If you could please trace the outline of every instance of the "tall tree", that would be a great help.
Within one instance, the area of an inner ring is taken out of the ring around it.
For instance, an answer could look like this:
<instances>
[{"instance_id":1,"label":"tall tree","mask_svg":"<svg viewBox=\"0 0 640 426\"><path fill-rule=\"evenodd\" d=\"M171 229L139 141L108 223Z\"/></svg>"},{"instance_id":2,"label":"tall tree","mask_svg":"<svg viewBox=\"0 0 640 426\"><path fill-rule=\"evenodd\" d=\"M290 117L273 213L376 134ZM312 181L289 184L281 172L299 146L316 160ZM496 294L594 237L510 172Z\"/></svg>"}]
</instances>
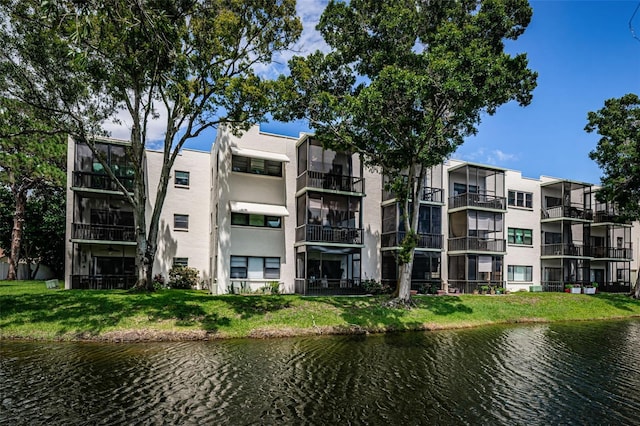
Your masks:
<instances>
[{"instance_id":1,"label":"tall tree","mask_svg":"<svg viewBox=\"0 0 640 426\"><path fill-rule=\"evenodd\" d=\"M0 38L8 48L3 50L0 70L15 83L10 90L10 94L58 118L58 122L78 141L87 143L99 159L95 143L102 131L96 126L122 108L131 119L131 139L130 160L135 169L133 195L122 184L118 185L134 211L137 240L136 264L138 272L137 287L152 289L152 266L155 258L160 215L166 194L170 171L180 150L187 141L201 135L206 129L228 124L235 131L241 131L262 120L271 107L272 92L277 86L256 74L256 66L270 62L274 53L288 48L301 33L301 24L295 13L295 0L251 1L224 0L180 1L154 0L60 1L52 2L2 0L5 31ZM149 222L145 216L147 178L144 169L145 148L150 141L148 135L151 120L160 118L159 109L165 112L162 168ZM117 182L117 177L106 162L101 161L108 175Z\"/></svg>"},{"instance_id":2,"label":"tall tree","mask_svg":"<svg viewBox=\"0 0 640 426\"><path fill-rule=\"evenodd\" d=\"M62 277L64 273L64 246L66 215L66 193L64 187L48 187L29 192L26 203L24 224L20 247L19 260L25 260L28 265L35 266L30 272L30 279L35 279L39 269L40 265L46 265L53 271L56 277ZM14 198L10 190L4 187L0 187L0 248L9 254L11 247L14 209L12 207Z\"/></svg>"},{"instance_id":3,"label":"tall tree","mask_svg":"<svg viewBox=\"0 0 640 426\"><path fill-rule=\"evenodd\" d=\"M614 98L606 100L603 108L595 112L588 112L588 123L584 129L590 133L595 131L601 136L595 149L589 153L590 158L596 162L602 170L601 187L597 194L599 200L612 202L619 207L622 213L630 220L640 220L640 98L635 94L627 94L620 98ZM635 285L634 298L640 298L640 274L638 274Z\"/></svg>"},{"instance_id":4,"label":"tall tree","mask_svg":"<svg viewBox=\"0 0 640 426\"><path fill-rule=\"evenodd\" d=\"M31 192L40 189L55 187L62 187L65 180L66 152L66 138L52 131L48 122L36 118L29 106L15 100L3 98L0 102L0 184L8 188L12 196L12 226L9 251L9 267L7 280L16 280L18 276L18 265L23 253L22 246L26 215L27 201Z\"/></svg>"},{"instance_id":5,"label":"tall tree","mask_svg":"<svg viewBox=\"0 0 640 426\"><path fill-rule=\"evenodd\" d=\"M462 144L465 137L476 133L482 113L494 114L500 105L513 100L526 106L531 100L537 74L529 70L525 53L513 56L504 52L504 40L516 40L524 31L530 20L532 12L526 0L472 0L450 1L406 0L353 0L349 2L330 0L317 27L332 50L327 55L317 51L305 58L295 57L290 63L291 77L280 81L298 93L280 99L285 113L277 117L307 118L321 140L327 145L359 153L367 165L377 168L391 178L391 184L402 203L406 234L398 259L400 271L397 294L405 303L409 300L411 275L416 244L419 208L410 208L410 200L417 200L428 168L441 163Z\"/></svg>"}]
</instances>

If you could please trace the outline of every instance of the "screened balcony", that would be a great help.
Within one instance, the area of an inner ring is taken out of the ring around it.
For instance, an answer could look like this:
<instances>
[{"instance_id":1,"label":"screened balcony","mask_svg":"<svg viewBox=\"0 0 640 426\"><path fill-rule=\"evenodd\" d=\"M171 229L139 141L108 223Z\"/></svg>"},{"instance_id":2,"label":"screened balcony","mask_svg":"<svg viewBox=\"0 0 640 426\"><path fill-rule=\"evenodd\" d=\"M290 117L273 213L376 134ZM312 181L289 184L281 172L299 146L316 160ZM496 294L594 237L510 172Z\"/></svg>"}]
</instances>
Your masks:
<instances>
[{"instance_id":1,"label":"screened balcony","mask_svg":"<svg viewBox=\"0 0 640 426\"><path fill-rule=\"evenodd\" d=\"M418 233L418 241L417 248L430 249L443 249L443 234L428 234ZM381 247L400 247L407 233L403 231L395 232L382 234L381 239Z\"/></svg>"},{"instance_id":2,"label":"screened balcony","mask_svg":"<svg viewBox=\"0 0 640 426\"><path fill-rule=\"evenodd\" d=\"M135 242L135 230L134 226L126 226L85 223L73 223L72 234L72 238L78 240L83 240L123 242Z\"/></svg>"},{"instance_id":3,"label":"screened balcony","mask_svg":"<svg viewBox=\"0 0 640 426\"><path fill-rule=\"evenodd\" d=\"M79 171L73 171L73 187L87 189L94 189L112 191L120 191L116 181L104 173L87 172ZM134 181L133 177L118 176L118 179L129 192L133 192Z\"/></svg>"},{"instance_id":4,"label":"screened balcony","mask_svg":"<svg viewBox=\"0 0 640 426\"><path fill-rule=\"evenodd\" d=\"M541 220L566 219L585 221L591 221L593 217L592 200L593 196L590 184L565 180L548 182L542 185L542 201Z\"/></svg>"},{"instance_id":5,"label":"screened balcony","mask_svg":"<svg viewBox=\"0 0 640 426\"><path fill-rule=\"evenodd\" d=\"M296 241L332 243L351 244L362 244L363 228L358 228L342 227L318 225L312 225L309 224L296 227Z\"/></svg>"},{"instance_id":6,"label":"screened balcony","mask_svg":"<svg viewBox=\"0 0 640 426\"><path fill-rule=\"evenodd\" d=\"M506 241L503 239L490 239L475 237L460 237L458 238L450 238L448 241L448 251L492 252L503 253L506 251Z\"/></svg>"},{"instance_id":7,"label":"screened balcony","mask_svg":"<svg viewBox=\"0 0 640 426\"><path fill-rule=\"evenodd\" d=\"M476 208L506 211L507 201L505 191L505 173L503 169L493 168L474 165L466 163L449 169L449 193L453 194L449 199L449 209L468 208Z\"/></svg>"}]
</instances>

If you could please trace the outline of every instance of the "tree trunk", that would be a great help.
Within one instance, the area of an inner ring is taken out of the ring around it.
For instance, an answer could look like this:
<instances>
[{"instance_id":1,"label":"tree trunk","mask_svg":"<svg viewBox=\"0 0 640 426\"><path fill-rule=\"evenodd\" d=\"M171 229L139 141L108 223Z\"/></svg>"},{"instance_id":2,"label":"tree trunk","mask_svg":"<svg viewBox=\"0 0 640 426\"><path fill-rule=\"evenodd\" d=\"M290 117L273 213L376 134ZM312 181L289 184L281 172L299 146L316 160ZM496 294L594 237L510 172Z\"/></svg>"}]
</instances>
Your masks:
<instances>
[{"instance_id":1,"label":"tree trunk","mask_svg":"<svg viewBox=\"0 0 640 426\"><path fill-rule=\"evenodd\" d=\"M635 285L635 290L633 294L633 297L636 299L640 299L640 269L637 273L637 275Z\"/></svg>"},{"instance_id":2,"label":"tree trunk","mask_svg":"<svg viewBox=\"0 0 640 426\"><path fill-rule=\"evenodd\" d=\"M13 191L15 198L15 207L13 221L13 226L11 238L11 245L9 261L9 268L7 278L7 280L18 280L18 269L25 216L26 204L26 190L20 189Z\"/></svg>"},{"instance_id":3,"label":"tree trunk","mask_svg":"<svg viewBox=\"0 0 640 426\"><path fill-rule=\"evenodd\" d=\"M401 264L399 268L399 278L398 283L397 298L403 302L408 303L411 297L410 296L411 280L413 264L413 250L411 250L411 261Z\"/></svg>"},{"instance_id":4,"label":"tree trunk","mask_svg":"<svg viewBox=\"0 0 640 426\"><path fill-rule=\"evenodd\" d=\"M404 202L404 209L403 213L404 219L406 236L402 244L400 260L398 286L395 294L397 298L405 303L410 302L410 295L412 274L415 250L418 241L408 239L418 238L418 226L420 202L420 195L422 191L425 172L425 168L418 164L419 171L417 179L415 178L416 165L412 164L409 169L408 182L407 180L408 194ZM412 210L409 209L410 202L412 202Z\"/></svg>"}]
</instances>

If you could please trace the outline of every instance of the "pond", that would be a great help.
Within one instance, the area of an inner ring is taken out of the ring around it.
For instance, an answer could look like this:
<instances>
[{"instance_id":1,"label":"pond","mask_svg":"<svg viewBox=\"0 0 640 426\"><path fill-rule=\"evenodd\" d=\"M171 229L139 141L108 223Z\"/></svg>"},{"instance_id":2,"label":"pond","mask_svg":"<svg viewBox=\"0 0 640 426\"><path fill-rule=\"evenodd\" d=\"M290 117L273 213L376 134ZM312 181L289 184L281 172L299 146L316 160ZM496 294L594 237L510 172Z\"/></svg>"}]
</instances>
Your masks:
<instances>
[{"instance_id":1,"label":"pond","mask_svg":"<svg viewBox=\"0 0 640 426\"><path fill-rule=\"evenodd\" d=\"M638 424L640 416L640 320L500 326L454 331L401 333L369 336L330 336L261 340L127 344L82 343L0 342L0 424L65 424L194 424L238 425L253 424L442 424Z\"/></svg>"}]
</instances>

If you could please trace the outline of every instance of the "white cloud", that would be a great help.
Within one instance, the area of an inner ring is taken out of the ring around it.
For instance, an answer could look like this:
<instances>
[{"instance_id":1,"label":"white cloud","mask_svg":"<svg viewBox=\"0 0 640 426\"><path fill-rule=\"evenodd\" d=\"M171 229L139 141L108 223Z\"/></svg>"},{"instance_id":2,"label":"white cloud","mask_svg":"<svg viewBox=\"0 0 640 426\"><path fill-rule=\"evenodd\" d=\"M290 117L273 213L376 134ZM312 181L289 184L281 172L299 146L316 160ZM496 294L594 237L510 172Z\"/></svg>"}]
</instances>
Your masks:
<instances>
[{"instance_id":1,"label":"white cloud","mask_svg":"<svg viewBox=\"0 0 640 426\"><path fill-rule=\"evenodd\" d=\"M156 111L159 115L158 118L149 120L147 130L147 140L149 141L148 148L154 149L159 147L159 142L163 140L166 132L166 127L167 111L163 104L156 105ZM110 136L114 138L129 140L131 136L131 132L133 121L130 114L124 109L118 112L115 117L120 122L108 121L103 124L103 128L110 133Z\"/></svg>"},{"instance_id":2,"label":"white cloud","mask_svg":"<svg viewBox=\"0 0 640 426\"><path fill-rule=\"evenodd\" d=\"M517 160L519 155L515 154L507 153L499 149L487 151L486 149L482 147L473 152L461 153L459 152L453 155L453 158L459 160L492 165L503 166L507 163Z\"/></svg>"}]
</instances>

